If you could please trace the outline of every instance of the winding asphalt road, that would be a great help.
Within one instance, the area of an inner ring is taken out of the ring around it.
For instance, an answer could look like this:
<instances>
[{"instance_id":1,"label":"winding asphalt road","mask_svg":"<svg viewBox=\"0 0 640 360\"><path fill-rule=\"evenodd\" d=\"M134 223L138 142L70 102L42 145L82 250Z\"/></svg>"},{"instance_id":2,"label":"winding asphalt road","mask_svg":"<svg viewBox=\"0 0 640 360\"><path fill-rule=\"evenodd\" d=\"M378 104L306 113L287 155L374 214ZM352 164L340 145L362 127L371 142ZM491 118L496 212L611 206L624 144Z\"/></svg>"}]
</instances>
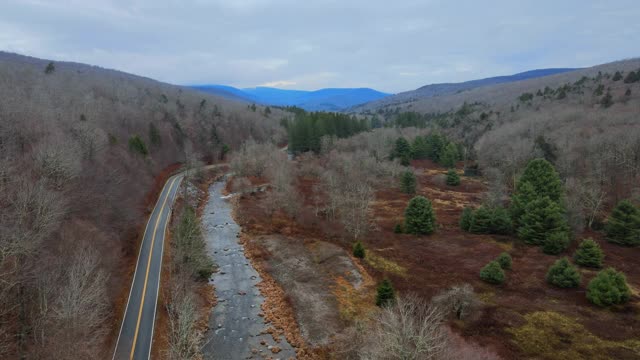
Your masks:
<instances>
[{"instance_id":1,"label":"winding asphalt road","mask_svg":"<svg viewBox=\"0 0 640 360\"><path fill-rule=\"evenodd\" d=\"M183 174L177 174L168 179L161 193L151 214L144 233L130 292L123 320L114 352L113 359L137 359L149 359L151 350L159 289L165 236L167 226L170 219L171 211Z\"/></svg>"}]
</instances>

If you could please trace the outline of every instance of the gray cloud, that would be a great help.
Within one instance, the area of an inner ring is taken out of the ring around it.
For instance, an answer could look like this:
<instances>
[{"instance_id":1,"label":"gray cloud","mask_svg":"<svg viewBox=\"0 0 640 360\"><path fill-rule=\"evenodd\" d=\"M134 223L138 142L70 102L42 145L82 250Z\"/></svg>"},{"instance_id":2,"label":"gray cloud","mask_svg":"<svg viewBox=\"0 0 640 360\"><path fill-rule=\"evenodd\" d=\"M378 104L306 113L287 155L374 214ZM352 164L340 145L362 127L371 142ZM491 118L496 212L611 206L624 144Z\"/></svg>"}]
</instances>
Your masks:
<instances>
[{"instance_id":1,"label":"gray cloud","mask_svg":"<svg viewBox=\"0 0 640 360\"><path fill-rule=\"evenodd\" d=\"M40 57L88 63L121 70L177 84L221 83L244 87L267 85L289 88L312 89L324 87L373 87L384 91L397 92L436 82L460 81L545 67L568 67L587 66L639 55L635 44L640 33L640 4L635 0L587 1L568 0L560 1L480 1L402 0L393 2L377 0L303 0L110 0L5 0L0 13L0 49Z\"/></svg>"}]
</instances>

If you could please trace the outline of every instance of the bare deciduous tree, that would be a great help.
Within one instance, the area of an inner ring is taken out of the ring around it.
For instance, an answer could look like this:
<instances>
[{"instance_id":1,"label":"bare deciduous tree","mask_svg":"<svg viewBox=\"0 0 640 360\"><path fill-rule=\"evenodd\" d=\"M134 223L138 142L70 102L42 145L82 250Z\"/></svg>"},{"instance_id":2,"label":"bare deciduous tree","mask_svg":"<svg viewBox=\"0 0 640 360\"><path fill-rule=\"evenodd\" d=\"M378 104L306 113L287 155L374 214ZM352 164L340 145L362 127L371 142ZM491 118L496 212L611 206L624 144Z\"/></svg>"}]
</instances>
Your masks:
<instances>
[{"instance_id":1,"label":"bare deciduous tree","mask_svg":"<svg viewBox=\"0 0 640 360\"><path fill-rule=\"evenodd\" d=\"M429 305L415 296L398 297L393 305L382 309L374 320L373 328L368 330L364 346L359 357L364 360L418 360L441 359L445 353L447 346L447 334L443 325L444 319L444 314L438 307Z\"/></svg>"}]
</instances>

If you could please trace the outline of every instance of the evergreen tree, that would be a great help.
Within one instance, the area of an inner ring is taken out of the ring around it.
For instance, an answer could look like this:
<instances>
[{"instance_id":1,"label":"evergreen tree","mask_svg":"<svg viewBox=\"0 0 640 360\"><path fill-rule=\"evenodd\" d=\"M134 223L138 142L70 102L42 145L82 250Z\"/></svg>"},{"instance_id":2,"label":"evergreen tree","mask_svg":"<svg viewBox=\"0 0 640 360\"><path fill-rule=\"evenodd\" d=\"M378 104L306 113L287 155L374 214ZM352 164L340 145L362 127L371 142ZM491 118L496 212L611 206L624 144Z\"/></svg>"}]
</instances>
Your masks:
<instances>
[{"instance_id":1,"label":"evergreen tree","mask_svg":"<svg viewBox=\"0 0 640 360\"><path fill-rule=\"evenodd\" d=\"M563 193L562 183L558 174L551 163L544 159L535 159L529 162L523 174L520 178L516 186L516 190L513 196L510 210L514 227L519 228L522 224L523 216L525 215L527 206L533 201L538 200L546 196L553 202L558 204L562 203Z\"/></svg>"},{"instance_id":2,"label":"evergreen tree","mask_svg":"<svg viewBox=\"0 0 640 360\"><path fill-rule=\"evenodd\" d=\"M436 223L435 214L433 210L431 202L423 196L417 196L411 199L405 211L405 231L410 234L421 235L430 234L434 232Z\"/></svg>"},{"instance_id":3,"label":"evergreen tree","mask_svg":"<svg viewBox=\"0 0 640 360\"><path fill-rule=\"evenodd\" d=\"M404 231L402 224L399 223L395 225L394 229L394 233L398 234L402 234L404 232L403 229Z\"/></svg>"},{"instance_id":4,"label":"evergreen tree","mask_svg":"<svg viewBox=\"0 0 640 360\"><path fill-rule=\"evenodd\" d=\"M603 97L600 102L600 103L604 108L608 108L613 105L613 98L610 92L608 90L607 93Z\"/></svg>"},{"instance_id":5,"label":"evergreen tree","mask_svg":"<svg viewBox=\"0 0 640 360\"><path fill-rule=\"evenodd\" d=\"M486 265L481 269L480 274L480 278L484 281L493 284L502 284L505 279L505 274L500 264L496 261L492 261Z\"/></svg>"},{"instance_id":6,"label":"evergreen tree","mask_svg":"<svg viewBox=\"0 0 640 360\"><path fill-rule=\"evenodd\" d=\"M424 159L428 158L429 153L429 149L426 141L424 137L420 136L416 136L412 144L412 154L414 159Z\"/></svg>"},{"instance_id":7,"label":"evergreen tree","mask_svg":"<svg viewBox=\"0 0 640 360\"><path fill-rule=\"evenodd\" d=\"M512 196L511 203L509 210L514 228L519 228L522 218L525 213L526 207L529 203L536 199L537 197L535 190L532 184L528 182L521 182L516 185L516 190Z\"/></svg>"},{"instance_id":8,"label":"evergreen tree","mask_svg":"<svg viewBox=\"0 0 640 360\"><path fill-rule=\"evenodd\" d=\"M133 135L129 140L128 143L130 151L132 151L140 154L144 156L148 156L148 150L146 145L142 139L137 135Z\"/></svg>"},{"instance_id":9,"label":"evergreen tree","mask_svg":"<svg viewBox=\"0 0 640 360\"><path fill-rule=\"evenodd\" d=\"M439 159L439 162L442 166L451 168L454 167L459 157L457 146L453 143L449 142L445 147Z\"/></svg>"},{"instance_id":10,"label":"evergreen tree","mask_svg":"<svg viewBox=\"0 0 640 360\"><path fill-rule=\"evenodd\" d=\"M556 261L549 269L546 276L546 281L551 284L563 288L571 288L578 287L581 280L581 276L577 269L570 263L566 257Z\"/></svg>"},{"instance_id":11,"label":"evergreen tree","mask_svg":"<svg viewBox=\"0 0 640 360\"><path fill-rule=\"evenodd\" d=\"M474 212L471 224L469 230L471 233L478 234L486 234L491 233L492 229L492 215L490 211L485 207L481 206Z\"/></svg>"},{"instance_id":12,"label":"evergreen tree","mask_svg":"<svg viewBox=\"0 0 640 360\"><path fill-rule=\"evenodd\" d=\"M391 283L388 279L384 279L378 286L377 288L376 301L376 305L380 307L384 307L393 303L395 299L395 292L393 287Z\"/></svg>"},{"instance_id":13,"label":"evergreen tree","mask_svg":"<svg viewBox=\"0 0 640 360\"><path fill-rule=\"evenodd\" d=\"M47 74L50 74L54 72L55 70L55 66L53 62L49 62L44 71L46 75Z\"/></svg>"},{"instance_id":14,"label":"evergreen tree","mask_svg":"<svg viewBox=\"0 0 640 360\"><path fill-rule=\"evenodd\" d=\"M543 240L542 249L545 254L553 255L557 255L566 250L570 243L570 239L568 233L563 231L551 233Z\"/></svg>"},{"instance_id":15,"label":"evergreen tree","mask_svg":"<svg viewBox=\"0 0 640 360\"><path fill-rule=\"evenodd\" d=\"M428 157L435 162L440 162L440 157L443 151L445 144L445 140L443 136L438 133L431 133L425 137L426 145L427 143Z\"/></svg>"},{"instance_id":16,"label":"evergreen tree","mask_svg":"<svg viewBox=\"0 0 640 360\"><path fill-rule=\"evenodd\" d=\"M551 200L548 196L544 196L529 203L525 209L525 213L522 217L522 222L518 232L519 237L523 239L526 243L533 245L542 245L545 239L552 234L563 232L568 232L568 226L562 208L556 203Z\"/></svg>"},{"instance_id":17,"label":"evergreen tree","mask_svg":"<svg viewBox=\"0 0 640 360\"><path fill-rule=\"evenodd\" d=\"M534 159L529 162L523 174L519 179L517 188L523 183L527 182L531 184L537 197L548 196L553 202L561 202L563 195L563 187L559 175L551 163L544 159Z\"/></svg>"},{"instance_id":18,"label":"evergreen tree","mask_svg":"<svg viewBox=\"0 0 640 360\"><path fill-rule=\"evenodd\" d=\"M365 250L363 244L359 241L357 241L353 246L353 255L354 257L362 259L365 258Z\"/></svg>"},{"instance_id":19,"label":"evergreen tree","mask_svg":"<svg viewBox=\"0 0 640 360\"><path fill-rule=\"evenodd\" d=\"M598 268L602 267L602 263L604 258L604 254L599 245L592 239L589 238L582 241L574 255L574 261L579 265L586 267Z\"/></svg>"},{"instance_id":20,"label":"evergreen tree","mask_svg":"<svg viewBox=\"0 0 640 360\"><path fill-rule=\"evenodd\" d=\"M616 244L628 246L636 246L640 245L640 210L627 200L623 200L615 207L608 219L605 228L606 235L608 241Z\"/></svg>"},{"instance_id":21,"label":"evergreen tree","mask_svg":"<svg viewBox=\"0 0 640 360\"><path fill-rule=\"evenodd\" d=\"M449 169L447 173L446 182L446 184L452 186L456 186L460 185L460 178L456 171L453 169Z\"/></svg>"},{"instance_id":22,"label":"evergreen tree","mask_svg":"<svg viewBox=\"0 0 640 360\"><path fill-rule=\"evenodd\" d=\"M622 73L621 75L620 71L616 71L612 79L614 81L618 81L622 79Z\"/></svg>"},{"instance_id":23,"label":"evergreen tree","mask_svg":"<svg viewBox=\"0 0 640 360\"><path fill-rule=\"evenodd\" d=\"M495 234L499 234L504 235L511 233L513 227L511 219L508 211L504 208L500 207L497 207L492 210L491 219L491 232Z\"/></svg>"},{"instance_id":24,"label":"evergreen tree","mask_svg":"<svg viewBox=\"0 0 640 360\"><path fill-rule=\"evenodd\" d=\"M461 217L459 223L461 229L465 231L470 231L470 229L473 219L473 210L469 207L465 207L462 212Z\"/></svg>"},{"instance_id":25,"label":"evergreen tree","mask_svg":"<svg viewBox=\"0 0 640 360\"><path fill-rule=\"evenodd\" d=\"M496 260L499 264L502 269L506 270L511 269L512 265L512 258L507 252L503 252L498 256Z\"/></svg>"},{"instance_id":26,"label":"evergreen tree","mask_svg":"<svg viewBox=\"0 0 640 360\"><path fill-rule=\"evenodd\" d=\"M410 194L415 194L416 190L416 178L415 174L411 171L404 171L401 175L401 190L403 193Z\"/></svg>"},{"instance_id":27,"label":"evergreen tree","mask_svg":"<svg viewBox=\"0 0 640 360\"><path fill-rule=\"evenodd\" d=\"M399 137L396 141L393 151L392 158L396 158L400 159L401 164L405 166L409 165L411 157L411 147L408 141L404 137Z\"/></svg>"},{"instance_id":28,"label":"evergreen tree","mask_svg":"<svg viewBox=\"0 0 640 360\"><path fill-rule=\"evenodd\" d=\"M640 77L636 72L632 71L628 73L624 80L624 83L633 83L638 81Z\"/></svg>"},{"instance_id":29,"label":"evergreen tree","mask_svg":"<svg viewBox=\"0 0 640 360\"><path fill-rule=\"evenodd\" d=\"M628 285L627 286L626 278L623 273L619 272L612 268L608 268L601 271L589 283L587 291L587 299L596 305L604 307L617 304L622 304L628 301L631 296L631 292Z\"/></svg>"}]
</instances>

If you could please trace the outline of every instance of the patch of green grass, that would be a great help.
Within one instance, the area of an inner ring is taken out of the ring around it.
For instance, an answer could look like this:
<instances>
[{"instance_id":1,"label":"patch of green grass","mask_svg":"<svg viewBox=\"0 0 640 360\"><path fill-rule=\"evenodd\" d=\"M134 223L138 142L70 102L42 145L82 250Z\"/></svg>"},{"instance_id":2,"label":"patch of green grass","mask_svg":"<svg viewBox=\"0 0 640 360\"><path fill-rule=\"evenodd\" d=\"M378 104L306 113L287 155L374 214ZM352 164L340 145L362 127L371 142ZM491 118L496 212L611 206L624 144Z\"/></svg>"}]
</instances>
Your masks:
<instances>
[{"instance_id":1,"label":"patch of green grass","mask_svg":"<svg viewBox=\"0 0 640 360\"><path fill-rule=\"evenodd\" d=\"M640 340L612 341L602 339L591 333L582 325L574 319L552 311L532 312L524 316L526 323L520 327L506 329L513 335L515 344L526 354L535 358L564 360L593 359L611 359L611 349L624 349L632 354L640 355Z\"/></svg>"},{"instance_id":2,"label":"patch of green grass","mask_svg":"<svg viewBox=\"0 0 640 360\"><path fill-rule=\"evenodd\" d=\"M405 277L407 272L406 268L401 266L395 262L384 258L370 251L366 254L365 260L368 264L377 270L388 273L391 273L400 276Z\"/></svg>"}]
</instances>

